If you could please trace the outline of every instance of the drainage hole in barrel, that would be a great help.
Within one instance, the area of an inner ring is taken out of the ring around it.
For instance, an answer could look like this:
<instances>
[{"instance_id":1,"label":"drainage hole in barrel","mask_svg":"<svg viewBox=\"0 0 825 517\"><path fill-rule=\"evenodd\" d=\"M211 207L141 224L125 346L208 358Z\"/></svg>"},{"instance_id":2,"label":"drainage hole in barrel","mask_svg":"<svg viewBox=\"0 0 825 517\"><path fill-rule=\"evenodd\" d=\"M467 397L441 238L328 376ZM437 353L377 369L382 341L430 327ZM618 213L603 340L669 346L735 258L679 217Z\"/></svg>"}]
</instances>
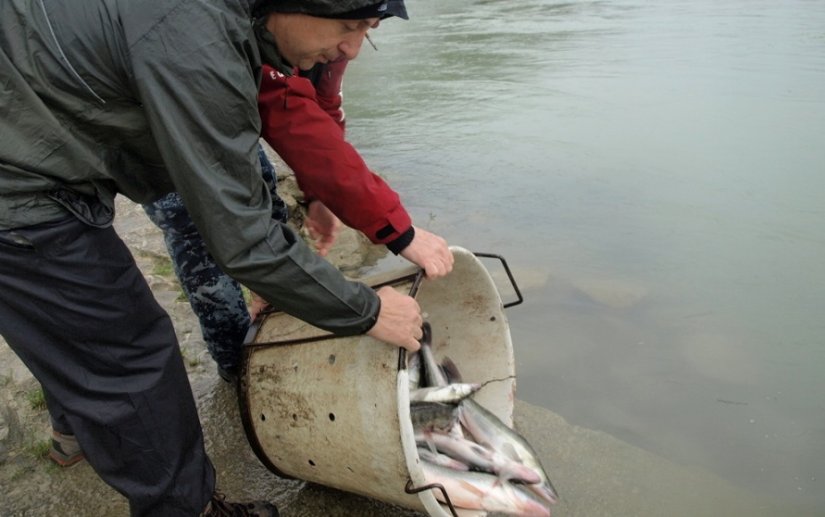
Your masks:
<instances>
[{"instance_id":1,"label":"drainage hole in barrel","mask_svg":"<svg viewBox=\"0 0 825 517\"><path fill-rule=\"evenodd\" d=\"M298 419L297 414L295 413L292 414L292 419L295 421L299 420Z\"/></svg>"},{"instance_id":2,"label":"drainage hole in barrel","mask_svg":"<svg viewBox=\"0 0 825 517\"><path fill-rule=\"evenodd\" d=\"M308 463L312 466L315 467L316 465L314 461L310 459L309 461L308 459Z\"/></svg>"},{"instance_id":3,"label":"drainage hole in barrel","mask_svg":"<svg viewBox=\"0 0 825 517\"><path fill-rule=\"evenodd\" d=\"M261 421L266 421L266 417L265 414L261 414L260 417Z\"/></svg>"},{"instance_id":4,"label":"drainage hole in barrel","mask_svg":"<svg viewBox=\"0 0 825 517\"><path fill-rule=\"evenodd\" d=\"M329 364L332 365L334 364L336 360L336 356L333 354L331 354L328 359Z\"/></svg>"},{"instance_id":5,"label":"drainage hole in barrel","mask_svg":"<svg viewBox=\"0 0 825 517\"><path fill-rule=\"evenodd\" d=\"M329 413L329 419L334 422L336 417L334 413Z\"/></svg>"}]
</instances>

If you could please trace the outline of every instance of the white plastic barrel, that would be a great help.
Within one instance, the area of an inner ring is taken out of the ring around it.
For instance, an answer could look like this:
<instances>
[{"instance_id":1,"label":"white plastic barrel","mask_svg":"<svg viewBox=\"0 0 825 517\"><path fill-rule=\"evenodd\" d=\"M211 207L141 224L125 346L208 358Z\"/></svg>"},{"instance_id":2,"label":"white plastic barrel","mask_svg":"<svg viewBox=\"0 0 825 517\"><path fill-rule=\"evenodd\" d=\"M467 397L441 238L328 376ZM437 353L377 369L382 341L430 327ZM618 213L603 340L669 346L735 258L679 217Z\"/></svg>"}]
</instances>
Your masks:
<instances>
[{"instance_id":1,"label":"white plastic barrel","mask_svg":"<svg viewBox=\"0 0 825 517\"><path fill-rule=\"evenodd\" d=\"M408 375L405 362L406 352L366 336L338 337L278 311L259 318L245 345L239 396L241 412L248 440L263 464L278 475L306 480L438 516L452 515L446 506L437 502L431 489L408 493L427 484L419 464L410 416ZM390 285L404 293L413 292L432 327L433 349L439 361L448 356L458 366L465 382L490 382L474 395L476 400L511 426L515 383L515 368L509 328L500 295L490 275L478 258L464 248L452 247L456 262L452 274L438 280L421 280L416 268L395 271L363 280L371 286ZM459 516L480 515L484 513L458 510Z\"/></svg>"}]
</instances>

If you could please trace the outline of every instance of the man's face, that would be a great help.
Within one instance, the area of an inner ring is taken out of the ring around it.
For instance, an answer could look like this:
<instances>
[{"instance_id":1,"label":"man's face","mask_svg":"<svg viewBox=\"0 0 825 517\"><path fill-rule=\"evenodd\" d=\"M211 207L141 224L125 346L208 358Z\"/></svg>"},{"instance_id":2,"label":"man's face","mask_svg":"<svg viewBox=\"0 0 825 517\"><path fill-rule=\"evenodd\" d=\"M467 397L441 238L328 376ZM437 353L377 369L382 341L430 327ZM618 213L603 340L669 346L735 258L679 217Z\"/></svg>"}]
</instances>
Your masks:
<instances>
[{"instance_id":1,"label":"man's face","mask_svg":"<svg viewBox=\"0 0 825 517\"><path fill-rule=\"evenodd\" d=\"M378 26L380 18L371 18L359 20L328 19L301 14L273 13L267 21L266 27L274 36L281 55L292 65L304 70L308 70L318 63L324 63L344 59L354 59L358 54L367 31Z\"/></svg>"}]
</instances>

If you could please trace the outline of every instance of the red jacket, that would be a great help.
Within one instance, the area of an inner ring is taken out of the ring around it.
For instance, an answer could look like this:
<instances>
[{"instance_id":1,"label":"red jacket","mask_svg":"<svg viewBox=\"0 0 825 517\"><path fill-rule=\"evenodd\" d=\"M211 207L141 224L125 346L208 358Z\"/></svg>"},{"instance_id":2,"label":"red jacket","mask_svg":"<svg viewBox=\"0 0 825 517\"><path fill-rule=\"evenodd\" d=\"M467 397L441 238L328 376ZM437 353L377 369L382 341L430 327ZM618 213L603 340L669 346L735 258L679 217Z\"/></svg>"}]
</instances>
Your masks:
<instances>
[{"instance_id":1,"label":"red jacket","mask_svg":"<svg viewBox=\"0 0 825 517\"><path fill-rule=\"evenodd\" d=\"M309 79L298 75L286 76L268 66L264 66L258 102L262 123L262 136L294 172L298 183L307 200L320 200L348 226L364 233L372 242L384 244L397 253L412 240L412 223L397 194L377 175L371 172L354 147L345 140L341 88L346 61L326 65L315 87Z\"/></svg>"}]
</instances>

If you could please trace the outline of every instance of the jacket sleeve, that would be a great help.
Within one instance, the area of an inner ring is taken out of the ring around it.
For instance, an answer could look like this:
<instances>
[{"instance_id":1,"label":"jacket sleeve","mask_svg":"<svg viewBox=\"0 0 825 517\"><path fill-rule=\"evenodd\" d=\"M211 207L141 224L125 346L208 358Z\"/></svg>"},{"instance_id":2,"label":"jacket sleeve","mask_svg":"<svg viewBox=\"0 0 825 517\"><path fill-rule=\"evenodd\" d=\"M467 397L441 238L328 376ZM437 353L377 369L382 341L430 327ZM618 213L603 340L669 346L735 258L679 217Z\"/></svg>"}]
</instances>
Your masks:
<instances>
[{"instance_id":1,"label":"jacket sleeve","mask_svg":"<svg viewBox=\"0 0 825 517\"><path fill-rule=\"evenodd\" d=\"M343 59L336 62L316 66L322 67L317 81L313 81L316 99L318 104L342 130L345 130L345 115L342 104L343 102L343 93L342 89L344 73L348 64L348 60Z\"/></svg>"},{"instance_id":2,"label":"jacket sleeve","mask_svg":"<svg viewBox=\"0 0 825 517\"><path fill-rule=\"evenodd\" d=\"M294 172L299 185L308 200L318 199L334 212L346 225L362 232L375 244L388 244L411 232L411 221L398 196L379 176L371 172L356 150L345 140L343 127L321 105L315 89L308 79L297 76L287 77L265 66L258 101L262 125L262 135Z\"/></svg>"},{"instance_id":3,"label":"jacket sleeve","mask_svg":"<svg viewBox=\"0 0 825 517\"><path fill-rule=\"evenodd\" d=\"M172 12L129 48L133 84L165 165L193 220L215 260L226 272L270 302L273 306L312 324L340 335L351 335L366 332L374 325L379 309L379 300L375 292L363 284L346 280L338 270L314 253L290 229L271 219L271 199L262 178L257 153L260 123L257 110L257 84L254 71L260 66L251 33L240 15L235 26L222 14L203 9L183 9ZM196 31L180 27L198 27Z\"/></svg>"}]
</instances>

